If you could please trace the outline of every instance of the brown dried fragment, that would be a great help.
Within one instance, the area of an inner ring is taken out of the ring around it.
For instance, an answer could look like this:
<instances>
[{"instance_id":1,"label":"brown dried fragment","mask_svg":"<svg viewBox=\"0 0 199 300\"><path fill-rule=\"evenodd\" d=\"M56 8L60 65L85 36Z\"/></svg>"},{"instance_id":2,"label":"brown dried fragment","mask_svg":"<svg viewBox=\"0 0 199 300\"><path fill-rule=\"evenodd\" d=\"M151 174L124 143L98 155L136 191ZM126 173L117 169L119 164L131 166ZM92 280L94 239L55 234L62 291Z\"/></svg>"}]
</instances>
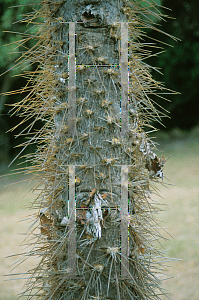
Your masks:
<instances>
[{"instance_id":1,"label":"brown dried fragment","mask_svg":"<svg viewBox=\"0 0 199 300\"><path fill-rule=\"evenodd\" d=\"M40 212L39 216L40 220L41 228L40 226L41 234L47 235L49 237L51 236L53 221L53 220L47 217L46 216L43 212Z\"/></svg>"},{"instance_id":2,"label":"brown dried fragment","mask_svg":"<svg viewBox=\"0 0 199 300\"><path fill-rule=\"evenodd\" d=\"M150 171L154 171L154 175L155 174L159 171L161 171L166 161L166 159L164 155L163 154L161 159L156 156L152 159L147 159L145 167Z\"/></svg>"}]
</instances>

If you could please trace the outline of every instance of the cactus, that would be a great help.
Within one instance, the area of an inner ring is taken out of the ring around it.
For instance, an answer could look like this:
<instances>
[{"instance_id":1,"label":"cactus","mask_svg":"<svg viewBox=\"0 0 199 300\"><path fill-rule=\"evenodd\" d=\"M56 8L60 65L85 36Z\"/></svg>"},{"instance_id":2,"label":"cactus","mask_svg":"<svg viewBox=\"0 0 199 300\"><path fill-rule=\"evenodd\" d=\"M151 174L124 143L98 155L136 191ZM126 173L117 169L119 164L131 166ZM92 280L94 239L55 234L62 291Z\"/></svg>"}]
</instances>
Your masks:
<instances>
[{"instance_id":1,"label":"cactus","mask_svg":"<svg viewBox=\"0 0 199 300\"><path fill-rule=\"evenodd\" d=\"M27 256L40 256L40 262L34 269L29 271L30 276L26 284L27 288L21 295L28 295L28 299L153 299L160 299L160 295L165 293L158 276L164 267L160 265L164 259L155 244L161 237L154 215L158 210L152 201L153 183L163 180L164 156L160 160L154 152L155 145L148 132L155 131L153 120L160 122L164 113L158 110L151 97L165 90L164 86L153 79L150 73L151 68L144 60L151 54L141 42L145 29L150 28L154 29L152 18L163 18L153 0L145 1L131 0L88 1L78 0L42 0L40 9L28 16L28 22L36 23L39 17L45 18L34 38L38 39L36 45L22 58L21 63L38 62L39 66L35 72L25 72L29 78L28 95L19 103L15 104L15 111L20 112L23 122L33 118L33 122L27 128L28 135L37 120L43 121L43 127L34 133L23 146L26 147L33 143L38 144L35 153L26 155L26 160L32 163L25 172L36 173L38 183L34 190L41 191L32 206L38 211L35 221L37 225L30 234L30 241L34 246Z\"/></svg>"}]
</instances>

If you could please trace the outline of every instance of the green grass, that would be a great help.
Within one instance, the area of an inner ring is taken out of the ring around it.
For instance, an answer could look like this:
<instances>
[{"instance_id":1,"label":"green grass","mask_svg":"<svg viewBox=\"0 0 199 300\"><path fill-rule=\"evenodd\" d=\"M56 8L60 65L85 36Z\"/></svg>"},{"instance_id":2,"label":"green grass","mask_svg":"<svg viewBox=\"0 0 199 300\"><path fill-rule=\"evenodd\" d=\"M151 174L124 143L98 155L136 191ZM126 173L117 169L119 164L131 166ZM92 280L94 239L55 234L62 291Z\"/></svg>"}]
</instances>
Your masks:
<instances>
[{"instance_id":1,"label":"green grass","mask_svg":"<svg viewBox=\"0 0 199 300\"><path fill-rule=\"evenodd\" d=\"M172 236L169 242L164 242L163 245L168 252L169 257L177 258L179 260L170 263L171 266L169 270L170 273L173 278L165 282L164 286L171 292L170 298L174 300L199 300L199 257L198 253L199 245L199 225L199 174L198 170L199 162L199 140L195 137L187 138L184 139L170 140L162 147L166 157L171 156L167 162L164 171L165 177L169 178L170 182L165 179L166 183L173 184L167 187L161 187L160 189L164 199L158 199L159 202L166 204L166 211L160 214L160 218L163 223L168 229L168 231Z\"/></svg>"},{"instance_id":2,"label":"green grass","mask_svg":"<svg viewBox=\"0 0 199 300\"><path fill-rule=\"evenodd\" d=\"M9 176L0 177L0 218L1 222L0 241L0 300L17 300L17 294L21 292L24 284L26 280L18 280L20 279L13 280L16 276L13 277L7 276L11 273L21 273L25 272L35 264L35 262L32 258L19 266L16 270L12 270L15 265L13 265L20 257L18 256L5 258L8 256L23 252L23 248L21 245L25 237L24 233L26 232L31 223L31 219L27 219L27 216L32 212L25 207L34 200L34 195L28 193L33 183L30 185L26 182L17 184L13 184L13 182L24 180L24 177ZM25 222L21 220L26 219Z\"/></svg>"},{"instance_id":3,"label":"green grass","mask_svg":"<svg viewBox=\"0 0 199 300\"><path fill-rule=\"evenodd\" d=\"M170 241L163 242L164 248L170 258L177 258L178 260L170 262L169 273L173 278L165 281L163 286L170 291L170 298L173 300L199 300L199 257L198 253L199 245L199 173L198 169L199 163L199 140L193 134L190 139L188 135L183 138L180 136L170 138L168 135L166 140L160 141L162 152L157 152L160 157L163 153L167 158L171 155L165 166L164 173L164 178L165 186L159 186L163 199L154 195L154 199L164 205L165 212L161 212L157 217L162 221L162 226L168 228L167 230L171 235ZM4 257L15 253L19 253L23 250L20 245L25 236L17 234L26 231L29 225L31 220L27 220L23 222L18 222L30 215L30 211L23 208L27 203L32 202L35 196L30 194L23 198L24 195L29 191L30 187L26 182L4 188L3 187L14 180L7 177L0 178L0 214L1 222L0 245L0 264L1 274L8 274L10 270L9 265L17 261L14 257L6 259ZM0 284L0 300L12 300L17 299L17 293L21 292L24 280L8 281L2 281L6 278L1 277ZM21 272L27 271L36 262L32 259L19 266L16 271ZM170 235L164 234L167 239Z\"/></svg>"}]
</instances>

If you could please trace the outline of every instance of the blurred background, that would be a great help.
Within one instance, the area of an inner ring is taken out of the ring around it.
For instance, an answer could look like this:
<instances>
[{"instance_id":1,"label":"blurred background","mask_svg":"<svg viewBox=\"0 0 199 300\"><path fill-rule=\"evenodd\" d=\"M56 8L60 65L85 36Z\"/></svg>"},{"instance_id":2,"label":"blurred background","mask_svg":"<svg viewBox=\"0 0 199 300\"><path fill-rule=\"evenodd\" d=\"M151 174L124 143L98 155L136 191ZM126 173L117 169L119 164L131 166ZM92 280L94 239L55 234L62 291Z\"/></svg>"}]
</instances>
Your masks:
<instances>
[{"instance_id":1,"label":"blurred background","mask_svg":"<svg viewBox=\"0 0 199 300\"><path fill-rule=\"evenodd\" d=\"M164 107L168 112L168 118L163 119L164 127L156 123L156 127L167 133L177 129L183 131L189 131L198 126L199 122L199 29L198 20L199 2L196 0L177 0L173 1L165 0L155 0L169 10L159 8L166 15L170 16L161 21L157 20L157 28L181 40L177 42L168 36L163 34L158 31L148 31L149 38L144 40L150 43L157 39L164 43L157 43L158 48L153 51L156 52L166 51L159 55L150 57L146 62L162 72L162 74L156 71L152 72L155 79L164 83L166 87L170 90L178 92L178 94L165 96L171 101L166 101L162 99L157 99L158 104ZM34 27L32 28L25 23L19 23L19 20L28 17L23 15L28 13L33 9L30 4L33 0L0 0L1 9L0 14L1 29L0 36L1 55L0 56L0 74L12 69L0 77L0 145L0 162L6 164L20 151L14 147L20 144L23 137L16 139L15 137L24 128L22 126L14 131L5 133L21 121L18 115L11 116L10 105L24 99L25 93L19 93L12 95L6 96L1 93L16 90L20 91L26 84L26 78L19 76L22 71L22 67L12 68L16 61L25 51L33 46L34 41L30 40L19 46L23 36L17 33L13 34L11 31L25 33L27 38L29 33L34 33ZM33 70L37 65L23 65L28 70ZM18 4L21 6L10 9L9 7ZM37 124L38 128L41 124Z\"/></svg>"},{"instance_id":2,"label":"blurred background","mask_svg":"<svg viewBox=\"0 0 199 300\"><path fill-rule=\"evenodd\" d=\"M154 200L163 206L167 212L163 212L159 215L159 219L172 237L167 234L163 233L170 241L162 243L168 257L179 259L167 264L171 265L169 272L173 278L164 282L164 287L170 291L170 298L174 300L199 300L199 257L198 253L199 245L199 172L198 168L199 162L199 24L198 20L199 0L156 0L157 3L169 9L159 8L164 14L170 16L163 21L156 20L159 29L179 39L178 43L168 36L164 35L157 31L148 31L149 37L144 40L150 43L156 39L164 42L156 44L160 47L156 51L166 50L159 55L152 56L147 62L154 67L162 72L152 71L154 79L165 83L166 88L179 93L166 95L169 100L157 99L159 105L163 106L169 112L168 117L162 120L165 127L155 124L159 131L153 136L160 145L157 153L160 157L163 153L166 157L172 156L165 165L164 176L164 184L160 184L159 188L163 198L154 195ZM26 78L20 76L23 68L12 69L16 62L23 53L34 45L34 41L30 40L19 46L21 39L24 37L16 32L34 33L35 27L31 28L25 23L18 23L22 19L27 17L24 15L32 11L31 0L0 0L0 22L1 26L0 37L0 73L3 74L0 79L0 173L4 175L0 180L0 213L2 228L0 235L0 265L1 275L6 274L11 270L10 266L17 258L4 259L4 257L15 252L21 252L20 245L24 237L16 233L25 232L29 221L17 222L27 216L27 211L22 208L34 199L34 195L28 193L31 187L25 182L18 185L12 185L13 182L23 180L19 175L6 176L11 171L6 167L20 151L16 146L24 142L23 137L15 138L23 128L23 125L13 131L9 130L21 122L21 118L16 114L11 117L11 105L23 99L27 95L20 90L27 84ZM14 300L21 290L23 282L19 281L5 281L1 280L0 287L0 300ZM28 270L31 264L35 265L35 261L31 261L20 266L19 271ZM36 65L24 65L28 71L34 70ZM4 95L4 93L15 90L19 90L18 94ZM35 150L33 145L25 150L24 154ZM35 124L35 129L40 128L41 124ZM14 5L19 5L18 7L8 8ZM27 192L27 197L23 197Z\"/></svg>"}]
</instances>

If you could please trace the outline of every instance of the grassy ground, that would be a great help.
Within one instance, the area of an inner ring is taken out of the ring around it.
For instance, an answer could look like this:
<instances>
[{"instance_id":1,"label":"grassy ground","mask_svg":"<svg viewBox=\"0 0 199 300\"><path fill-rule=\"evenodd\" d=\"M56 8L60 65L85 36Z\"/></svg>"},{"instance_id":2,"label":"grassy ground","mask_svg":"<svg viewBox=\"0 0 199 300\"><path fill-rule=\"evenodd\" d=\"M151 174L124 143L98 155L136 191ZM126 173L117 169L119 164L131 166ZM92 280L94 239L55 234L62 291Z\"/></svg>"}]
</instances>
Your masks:
<instances>
[{"instance_id":1,"label":"grassy ground","mask_svg":"<svg viewBox=\"0 0 199 300\"><path fill-rule=\"evenodd\" d=\"M165 165L165 176L169 178L173 186L168 186L169 188L160 187L160 189L164 198L160 202L166 204L166 212L161 213L160 218L163 222L163 226L165 225L172 237L169 242L163 243L168 252L168 256L182 259L171 263L170 274L175 277L167 281L166 281L164 285L171 293L170 297L174 300L199 300L199 257L198 253L199 245L199 176L199 138L190 138L168 141L166 145L163 147L165 156L171 155L171 157Z\"/></svg>"},{"instance_id":2,"label":"grassy ground","mask_svg":"<svg viewBox=\"0 0 199 300\"><path fill-rule=\"evenodd\" d=\"M0 300L17 300L17 294L21 292L24 284L26 280L13 280L16 276L11 277L2 275L9 275L9 273L22 273L34 266L35 262L31 259L18 266L14 271L15 264L22 256L5 257L22 252L24 248L20 245L24 240L26 236L25 233L31 223L31 219L27 216L33 212L24 207L33 201L34 197L32 194L28 194L31 186L27 183L11 184L14 182L24 180L24 177L22 178L14 176L0 177L0 219L1 223L0 240ZM22 278L26 276L19 276Z\"/></svg>"},{"instance_id":3,"label":"grassy ground","mask_svg":"<svg viewBox=\"0 0 199 300\"><path fill-rule=\"evenodd\" d=\"M170 154L171 157L166 164L164 172L165 177L164 182L173 185L160 186L161 193L163 198L154 198L164 205L166 212L161 213L158 217L162 222L162 226L167 227L169 232L173 238L163 244L168 256L180 259L170 263L169 273L173 278L164 282L164 287L170 291L170 298L173 300L199 300L199 257L198 253L199 245L199 237L199 173L198 169L199 163L199 140L194 137L188 138L170 139L166 137L167 142L161 142L161 148L163 153L157 153L160 155L164 153L167 158ZM17 257L4 259L6 256L23 251L20 246L25 236L18 234L26 231L32 220L27 220L23 222L18 222L25 218L31 212L21 208L35 198L30 194L23 198L30 188L25 182L18 185L12 185L5 188L3 187L15 179L4 177L0 179L0 216L1 220L0 243L0 266L1 274L8 274L11 269L9 265L15 262ZM20 280L3 281L7 278L0 277L0 300L13 300L17 299L17 293L21 292L24 281ZM29 259L17 268L17 272L24 272L34 265L35 261ZM165 178L169 178L170 182Z\"/></svg>"}]
</instances>

